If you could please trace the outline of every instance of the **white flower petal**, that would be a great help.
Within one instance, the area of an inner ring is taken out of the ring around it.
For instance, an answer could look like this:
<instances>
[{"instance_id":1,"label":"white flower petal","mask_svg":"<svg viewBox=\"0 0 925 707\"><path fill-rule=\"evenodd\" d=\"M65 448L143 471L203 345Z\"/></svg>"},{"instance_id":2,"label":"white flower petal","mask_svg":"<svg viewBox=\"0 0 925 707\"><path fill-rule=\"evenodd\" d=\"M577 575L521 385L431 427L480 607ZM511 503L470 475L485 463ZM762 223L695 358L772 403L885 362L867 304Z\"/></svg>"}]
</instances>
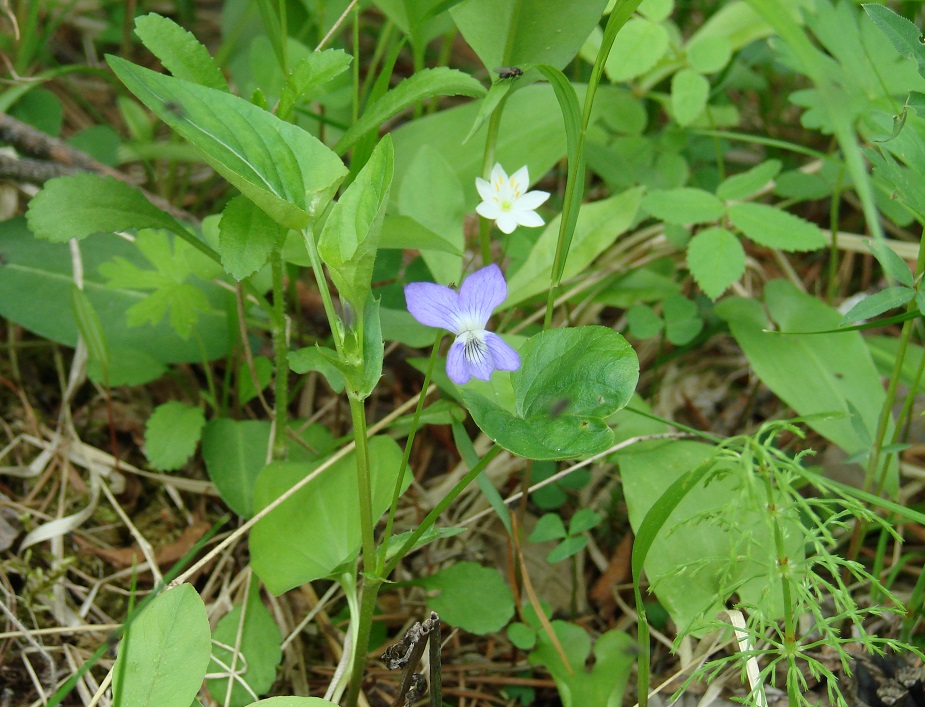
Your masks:
<instances>
[{"instance_id":1,"label":"white flower petal","mask_svg":"<svg viewBox=\"0 0 925 707\"><path fill-rule=\"evenodd\" d=\"M543 226L545 222L535 211L528 210L526 211L519 211L513 212L513 215L519 225L527 227L536 227Z\"/></svg>"},{"instance_id":2,"label":"white flower petal","mask_svg":"<svg viewBox=\"0 0 925 707\"><path fill-rule=\"evenodd\" d=\"M479 194L483 201L489 201L496 197L496 192L490 182L478 177L476 179L476 187Z\"/></svg>"},{"instance_id":3,"label":"white flower petal","mask_svg":"<svg viewBox=\"0 0 925 707\"><path fill-rule=\"evenodd\" d=\"M427 326L446 329L456 334L460 333L460 311L458 294L450 288L432 283L416 282L405 286L404 290L408 311L421 323Z\"/></svg>"},{"instance_id":4,"label":"white flower petal","mask_svg":"<svg viewBox=\"0 0 925 707\"><path fill-rule=\"evenodd\" d=\"M496 370L509 371L517 370L520 366L521 361L518 353L497 335L491 332L485 332L485 340L491 353Z\"/></svg>"},{"instance_id":5,"label":"white flower petal","mask_svg":"<svg viewBox=\"0 0 925 707\"><path fill-rule=\"evenodd\" d=\"M496 163L492 169L490 176L490 181L493 185L499 182L507 182L508 178L507 174L499 163Z\"/></svg>"},{"instance_id":6,"label":"white flower petal","mask_svg":"<svg viewBox=\"0 0 925 707\"><path fill-rule=\"evenodd\" d=\"M480 203L476 208L476 212L485 218L492 220L498 219L504 212L496 201L492 200L493 201L485 201Z\"/></svg>"},{"instance_id":7,"label":"white flower petal","mask_svg":"<svg viewBox=\"0 0 925 707\"><path fill-rule=\"evenodd\" d=\"M496 223L498 227L503 233L508 234L512 233L518 225L516 217L510 212L503 212L496 218Z\"/></svg>"},{"instance_id":8,"label":"white flower petal","mask_svg":"<svg viewBox=\"0 0 925 707\"><path fill-rule=\"evenodd\" d=\"M547 201L550 195L549 193L544 191L535 190L526 193L517 199L515 206L519 209L528 210L534 210Z\"/></svg>"},{"instance_id":9,"label":"white flower petal","mask_svg":"<svg viewBox=\"0 0 925 707\"><path fill-rule=\"evenodd\" d=\"M472 328L484 329L492 313L505 299L507 295L507 287L503 274L497 264L491 264L473 273L465 279L461 286L458 298L458 305L461 319Z\"/></svg>"},{"instance_id":10,"label":"white flower petal","mask_svg":"<svg viewBox=\"0 0 925 707\"><path fill-rule=\"evenodd\" d=\"M518 170L510 177L510 181L515 184L518 190L522 193L526 192L530 185L529 178L528 167L525 165Z\"/></svg>"}]
</instances>

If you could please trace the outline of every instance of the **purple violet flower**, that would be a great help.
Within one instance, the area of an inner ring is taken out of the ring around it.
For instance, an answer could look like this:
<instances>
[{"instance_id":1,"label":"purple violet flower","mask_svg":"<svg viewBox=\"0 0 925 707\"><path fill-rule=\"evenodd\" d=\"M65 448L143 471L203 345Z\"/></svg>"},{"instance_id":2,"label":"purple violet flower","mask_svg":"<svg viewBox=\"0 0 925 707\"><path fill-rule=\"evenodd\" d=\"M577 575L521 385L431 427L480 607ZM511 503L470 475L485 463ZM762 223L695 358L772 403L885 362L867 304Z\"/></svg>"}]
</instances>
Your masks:
<instances>
[{"instance_id":1,"label":"purple violet flower","mask_svg":"<svg viewBox=\"0 0 925 707\"><path fill-rule=\"evenodd\" d=\"M447 376L458 385L463 385L473 377L487 381L494 370L513 371L520 367L520 356L497 335L485 329L491 314L507 297L507 287L503 274L495 263L473 273L465 279L458 292L446 286L423 282L409 283L404 289L408 310L419 322L427 326L446 329L457 336L447 355Z\"/></svg>"}]
</instances>

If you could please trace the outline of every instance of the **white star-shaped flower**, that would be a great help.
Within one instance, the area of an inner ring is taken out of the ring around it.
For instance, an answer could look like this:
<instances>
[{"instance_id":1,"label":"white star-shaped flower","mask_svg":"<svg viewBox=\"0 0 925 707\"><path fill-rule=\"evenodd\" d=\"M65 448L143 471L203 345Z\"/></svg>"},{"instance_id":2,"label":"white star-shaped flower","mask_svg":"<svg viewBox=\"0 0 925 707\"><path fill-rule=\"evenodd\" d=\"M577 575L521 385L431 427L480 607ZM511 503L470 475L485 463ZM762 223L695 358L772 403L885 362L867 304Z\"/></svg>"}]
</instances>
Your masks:
<instances>
[{"instance_id":1,"label":"white star-shaped flower","mask_svg":"<svg viewBox=\"0 0 925 707\"><path fill-rule=\"evenodd\" d=\"M512 233L518 226L537 227L544 225L544 220L534 211L549 198L550 194L541 190L527 191L529 184L528 166L522 167L509 177L499 163L492 168L490 182L476 177L476 186L479 194L483 200L476 208L477 213L485 218L496 221L498 228L506 234Z\"/></svg>"}]
</instances>

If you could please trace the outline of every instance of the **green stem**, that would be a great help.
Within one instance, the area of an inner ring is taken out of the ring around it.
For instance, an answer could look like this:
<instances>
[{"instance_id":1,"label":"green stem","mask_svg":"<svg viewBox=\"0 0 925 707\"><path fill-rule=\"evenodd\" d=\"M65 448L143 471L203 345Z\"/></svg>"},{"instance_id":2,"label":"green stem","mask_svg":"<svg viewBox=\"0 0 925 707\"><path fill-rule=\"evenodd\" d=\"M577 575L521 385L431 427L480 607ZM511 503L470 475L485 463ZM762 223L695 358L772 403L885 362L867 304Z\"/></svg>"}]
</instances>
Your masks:
<instances>
[{"instance_id":1,"label":"green stem","mask_svg":"<svg viewBox=\"0 0 925 707\"><path fill-rule=\"evenodd\" d=\"M391 537L398 500L401 493L401 486L409 461L415 436L419 426L419 420L425 401L425 394L428 389L443 335L441 331L436 337L422 387L422 391L420 396L412 419L410 431L406 442L402 460L394 488L385 529L381 538L380 544L382 551L377 560L377 573L382 576L385 568L387 546Z\"/></svg>"},{"instance_id":2,"label":"green stem","mask_svg":"<svg viewBox=\"0 0 925 707\"><path fill-rule=\"evenodd\" d=\"M373 523L372 496L366 421L364 404L355 391L348 391L356 450L356 461L364 575L361 596L359 623L356 630L356 643L347 702L348 707L354 707L357 703L365 666L365 661L377 595L383 579L375 575L376 564L376 553Z\"/></svg>"},{"instance_id":3,"label":"green stem","mask_svg":"<svg viewBox=\"0 0 925 707\"><path fill-rule=\"evenodd\" d=\"M605 28L603 40L594 63L586 91L580 130L574 155L569 155L569 174L564 198L560 232L551 273L551 280L544 320L544 330L551 326L553 305L558 291L568 252L568 242L571 236L566 237L572 208L580 208L581 193L575 196L574 191L584 189L585 162L583 155L583 147L590 121L595 96L616 36L643 0L621 0L613 8Z\"/></svg>"},{"instance_id":4,"label":"green stem","mask_svg":"<svg viewBox=\"0 0 925 707\"><path fill-rule=\"evenodd\" d=\"M327 285L323 267L311 229L305 228L302 233L323 305L331 330L336 350L343 356L342 346L343 342L343 334L341 322L336 313L331 295Z\"/></svg>"},{"instance_id":5,"label":"green stem","mask_svg":"<svg viewBox=\"0 0 925 707\"><path fill-rule=\"evenodd\" d=\"M289 368L288 355L287 325L285 312L284 265L281 249L276 248L271 255L271 263L273 298L272 323L272 337L275 359L275 382L273 460L286 459L288 447L286 437L288 402L288 374Z\"/></svg>"},{"instance_id":6,"label":"green stem","mask_svg":"<svg viewBox=\"0 0 925 707\"><path fill-rule=\"evenodd\" d=\"M393 559L389 561L382 576L385 577L392 572L404 556L409 552L424 533L431 528L442 513L455 499L502 450L500 446L494 445L479 461L434 508L426 517L408 539Z\"/></svg>"},{"instance_id":7,"label":"green stem","mask_svg":"<svg viewBox=\"0 0 925 707\"><path fill-rule=\"evenodd\" d=\"M506 95L500 101L490 117L489 121L482 166L482 177L488 181L495 162L495 154L501 119L506 101ZM487 219L480 217L479 239L483 265L489 265L492 261L490 232L492 223Z\"/></svg>"}]
</instances>

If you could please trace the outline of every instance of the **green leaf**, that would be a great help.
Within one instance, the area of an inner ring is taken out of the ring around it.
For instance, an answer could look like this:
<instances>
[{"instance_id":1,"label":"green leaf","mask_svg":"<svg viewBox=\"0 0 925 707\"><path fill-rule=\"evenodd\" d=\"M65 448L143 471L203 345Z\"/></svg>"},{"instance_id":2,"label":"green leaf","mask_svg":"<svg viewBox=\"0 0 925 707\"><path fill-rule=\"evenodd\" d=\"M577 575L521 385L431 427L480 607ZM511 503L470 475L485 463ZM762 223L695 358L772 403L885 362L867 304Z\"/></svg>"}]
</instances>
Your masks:
<instances>
[{"instance_id":1,"label":"green leaf","mask_svg":"<svg viewBox=\"0 0 925 707\"><path fill-rule=\"evenodd\" d=\"M607 0L588 0L565 7L557 0L511 0L505 3L494 0L468 0L452 8L451 15L465 40L489 70L504 66L516 66L524 64L548 64L560 69L573 59L592 30L598 24Z\"/></svg>"},{"instance_id":2,"label":"green leaf","mask_svg":"<svg viewBox=\"0 0 925 707\"><path fill-rule=\"evenodd\" d=\"M367 398L376 387L381 377L384 357L384 343L381 330L379 311L380 301L370 294L365 304L364 313L362 370L357 391L361 399Z\"/></svg>"},{"instance_id":3,"label":"green leaf","mask_svg":"<svg viewBox=\"0 0 925 707\"><path fill-rule=\"evenodd\" d=\"M160 470L175 470L181 468L194 453L205 423L204 411L199 407L193 407L177 401L170 401L157 407L147 421L145 433L145 453L151 465Z\"/></svg>"},{"instance_id":4,"label":"green leaf","mask_svg":"<svg viewBox=\"0 0 925 707\"><path fill-rule=\"evenodd\" d=\"M568 255L575 231L583 194L585 167L584 157L578 158L581 128L581 112L575 91L572 85L560 70L549 65L541 64L536 67L553 86L563 119L569 157L568 168L568 180L575 187L567 191L563 205L557 249L561 247L563 256ZM550 275L556 283L560 282L568 257L562 257L556 270Z\"/></svg>"},{"instance_id":5,"label":"green leaf","mask_svg":"<svg viewBox=\"0 0 925 707\"><path fill-rule=\"evenodd\" d=\"M703 327L703 321L697 306L694 302L680 294L675 294L667 296L663 302L663 315L665 320L666 338L676 346L682 346L690 342L699 334Z\"/></svg>"},{"instance_id":6,"label":"green leaf","mask_svg":"<svg viewBox=\"0 0 925 707\"><path fill-rule=\"evenodd\" d=\"M355 453L351 453L336 462L257 523L250 533L251 560L255 571L272 593L278 595L304 583L329 576L340 566L356 557L361 545L357 478ZM378 436L369 440L369 450L373 516L377 520L390 505L402 458L402 450L390 437ZM274 462L260 472L255 489L255 510L262 509L313 471L321 462ZM410 484L411 476L407 469L401 485L402 491Z\"/></svg>"},{"instance_id":7,"label":"green leaf","mask_svg":"<svg viewBox=\"0 0 925 707\"><path fill-rule=\"evenodd\" d=\"M356 309L361 309L369 297L372 275L382 222L390 191L394 165L394 156L391 137L386 135L378 144L366 164L335 205L327 219L318 241L318 250L341 296Z\"/></svg>"},{"instance_id":8,"label":"green leaf","mask_svg":"<svg viewBox=\"0 0 925 707\"><path fill-rule=\"evenodd\" d=\"M716 191L716 196L725 201L732 201L744 199L752 195L770 183L780 171L782 164L779 160L767 160L744 172L729 177L721 182Z\"/></svg>"},{"instance_id":9,"label":"green leaf","mask_svg":"<svg viewBox=\"0 0 925 707\"><path fill-rule=\"evenodd\" d=\"M546 557L546 561L551 564L557 563L577 554L587 546L589 539L587 536L579 535L581 536L568 537L555 547Z\"/></svg>"},{"instance_id":10,"label":"green leaf","mask_svg":"<svg viewBox=\"0 0 925 707\"><path fill-rule=\"evenodd\" d=\"M746 261L745 253L740 241L735 235L723 228L713 227L699 232L689 242L687 250L687 263L692 275L702 289L714 301L734 282L744 274Z\"/></svg>"},{"instance_id":11,"label":"green leaf","mask_svg":"<svg viewBox=\"0 0 925 707\"><path fill-rule=\"evenodd\" d=\"M405 178L401 182L397 195L399 211L403 216L412 218L427 229L439 234L456 252L445 249L423 249L421 255L437 282L445 284L461 282L462 258L465 243L462 225L467 211L473 207L464 200L464 189L456 173L441 153L425 143L413 153Z\"/></svg>"},{"instance_id":12,"label":"green leaf","mask_svg":"<svg viewBox=\"0 0 925 707\"><path fill-rule=\"evenodd\" d=\"M66 242L73 238L81 239L96 233L148 228L162 228L179 233L185 229L173 218L152 204L134 187L110 177L103 177L92 174L79 174L48 180L41 191L30 201L26 216L29 227L36 236L57 243Z\"/></svg>"},{"instance_id":13,"label":"green leaf","mask_svg":"<svg viewBox=\"0 0 925 707\"><path fill-rule=\"evenodd\" d=\"M284 121L241 98L144 69L117 57L107 55L107 61L120 80L162 120L199 150L206 162L281 225L301 230L317 215L321 213L347 171L343 164L328 148L302 129Z\"/></svg>"},{"instance_id":14,"label":"green leaf","mask_svg":"<svg viewBox=\"0 0 925 707\"><path fill-rule=\"evenodd\" d=\"M150 13L135 19L135 31L148 50L158 58L166 69L177 78L219 90L228 91L227 82L206 48L190 33L172 21L155 13Z\"/></svg>"},{"instance_id":15,"label":"green leaf","mask_svg":"<svg viewBox=\"0 0 925 707\"><path fill-rule=\"evenodd\" d=\"M532 533L529 535L528 540L534 543L540 543L552 540L566 537L567 533L561 517L555 513L547 513L540 517L537 522Z\"/></svg>"},{"instance_id":16,"label":"green leaf","mask_svg":"<svg viewBox=\"0 0 925 707\"><path fill-rule=\"evenodd\" d=\"M251 376L251 371L246 362L242 362L238 368L237 381L237 396L239 405L244 405L252 400L269 385L273 375L273 362L269 357L257 355L253 359L253 371L255 375Z\"/></svg>"},{"instance_id":17,"label":"green leaf","mask_svg":"<svg viewBox=\"0 0 925 707\"><path fill-rule=\"evenodd\" d=\"M463 388L463 398L475 421L490 438L517 455L532 459L560 459L603 451L613 442L613 434L604 419L628 402L638 379L638 360L632 348L618 333L605 327L586 326L548 331L532 336L521 349L522 366L511 375L515 399L513 411L495 400L489 400L470 386ZM569 401L567 407L561 411L562 399Z\"/></svg>"},{"instance_id":18,"label":"green leaf","mask_svg":"<svg viewBox=\"0 0 925 707\"><path fill-rule=\"evenodd\" d=\"M409 551L419 548L436 540L451 538L466 532L466 528L458 527L431 527L420 536ZM386 561L390 560L398 554L408 539L415 532L413 529L390 536L386 549Z\"/></svg>"},{"instance_id":19,"label":"green leaf","mask_svg":"<svg viewBox=\"0 0 925 707\"><path fill-rule=\"evenodd\" d=\"M215 701L228 707L242 707L253 704L252 692L258 696L269 691L276 679L276 669L282 658L280 630L270 612L261 601L258 580L252 577L245 613L242 618L242 606L236 606L218 622L212 637L215 644L209 670L210 674L229 672L229 665L235 670L236 677L229 694L228 687L229 677L206 680L207 688ZM223 646L238 647L238 654ZM246 683L248 690L240 682ZM230 693L230 700L225 699Z\"/></svg>"},{"instance_id":20,"label":"green leaf","mask_svg":"<svg viewBox=\"0 0 925 707\"><path fill-rule=\"evenodd\" d=\"M382 124L410 106L437 96L449 96L462 95L472 97L483 97L486 92L483 86L474 78L457 70L440 67L419 71L403 81L366 109L361 117L347 130L334 147L334 151L340 155L345 153L370 131L379 129Z\"/></svg>"},{"instance_id":21,"label":"green leaf","mask_svg":"<svg viewBox=\"0 0 925 707\"><path fill-rule=\"evenodd\" d=\"M914 282L912 273L905 260L898 255L891 247L884 242L871 241L868 241L868 246L887 274L902 285L909 287L913 287Z\"/></svg>"},{"instance_id":22,"label":"green leaf","mask_svg":"<svg viewBox=\"0 0 925 707\"><path fill-rule=\"evenodd\" d=\"M604 200L583 205L580 210L563 275L564 279L572 278L585 271L589 264L635 222L642 194L642 188L634 188ZM508 297L500 307L505 309L547 290L558 238L561 215L557 216L545 228L522 265L508 280Z\"/></svg>"},{"instance_id":23,"label":"green leaf","mask_svg":"<svg viewBox=\"0 0 925 707\"><path fill-rule=\"evenodd\" d=\"M496 569L482 566L474 562L458 562L430 576L422 579L418 582L429 590L437 590L439 594L429 597L429 606L440 614L443 621L477 635L484 635L502 629L514 614L514 601L510 588Z\"/></svg>"},{"instance_id":24,"label":"green leaf","mask_svg":"<svg viewBox=\"0 0 925 707\"><path fill-rule=\"evenodd\" d=\"M576 512L569 522L569 535L576 535L590 530L597 526L605 517L591 509L583 508Z\"/></svg>"},{"instance_id":25,"label":"green leaf","mask_svg":"<svg viewBox=\"0 0 925 707\"><path fill-rule=\"evenodd\" d=\"M659 190L654 190L647 193L642 202L642 208L656 218L665 222L681 225L716 221L722 216L724 208L722 201L711 193L700 189L689 187L683 187L675 189Z\"/></svg>"},{"instance_id":26,"label":"green leaf","mask_svg":"<svg viewBox=\"0 0 925 707\"><path fill-rule=\"evenodd\" d=\"M527 625L519 622L516 622L509 625L506 631L509 640L518 648L522 650L530 650L536 645L536 631Z\"/></svg>"},{"instance_id":27,"label":"green leaf","mask_svg":"<svg viewBox=\"0 0 925 707\"><path fill-rule=\"evenodd\" d=\"M279 244L284 234L283 230L278 224L246 197L238 196L228 202L223 210L219 224L221 261L225 271L240 281L262 268L266 263L273 248Z\"/></svg>"},{"instance_id":28,"label":"green leaf","mask_svg":"<svg viewBox=\"0 0 925 707\"><path fill-rule=\"evenodd\" d=\"M210 628L205 606L200 596L190 584L182 584L166 591L151 602L129 626L119 648L113 675L113 690L116 704L152 707L189 707L199 690L205 677L210 658Z\"/></svg>"},{"instance_id":29,"label":"green leaf","mask_svg":"<svg viewBox=\"0 0 925 707\"><path fill-rule=\"evenodd\" d=\"M842 324L846 324L874 318L889 310L905 305L915 297L916 291L910 287L899 286L888 288L866 297L850 309L843 317Z\"/></svg>"},{"instance_id":30,"label":"green leaf","mask_svg":"<svg viewBox=\"0 0 925 707\"><path fill-rule=\"evenodd\" d=\"M826 246L826 240L820 229L814 224L778 208L764 204L748 203L739 203L728 206L728 218L747 237L761 245L790 252L811 251Z\"/></svg>"},{"instance_id":31,"label":"green leaf","mask_svg":"<svg viewBox=\"0 0 925 707\"><path fill-rule=\"evenodd\" d=\"M321 698L315 697L278 696L261 700L251 703L251 707L337 707L337 704Z\"/></svg>"},{"instance_id":32,"label":"green leaf","mask_svg":"<svg viewBox=\"0 0 925 707\"><path fill-rule=\"evenodd\" d=\"M887 7L874 3L868 3L862 5L867 14L887 37L897 51L905 58L916 62L920 75L925 76L925 47L922 43L922 33L916 25Z\"/></svg>"},{"instance_id":33,"label":"green leaf","mask_svg":"<svg viewBox=\"0 0 925 707\"><path fill-rule=\"evenodd\" d=\"M691 68L702 74L711 74L722 70L728 63L732 54L732 47L730 41L726 36L717 35L693 38L685 48L686 55Z\"/></svg>"},{"instance_id":34,"label":"green leaf","mask_svg":"<svg viewBox=\"0 0 925 707\"><path fill-rule=\"evenodd\" d=\"M626 314L627 318L627 323L633 336L642 339L650 338L658 334L662 329L664 325L663 321L649 305L641 304L637 304L630 307Z\"/></svg>"},{"instance_id":35,"label":"green leaf","mask_svg":"<svg viewBox=\"0 0 925 707\"><path fill-rule=\"evenodd\" d=\"M710 83L703 75L691 69L681 69L672 76L671 87L671 103L673 115L678 124L682 126L687 126L699 117L706 106L710 88Z\"/></svg>"},{"instance_id":36,"label":"green leaf","mask_svg":"<svg viewBox=\"0 0 925 707\"><path fill-rule=\"evenodd\" d=\"M117 259L130 263L138 268L146 262L136 245L112 234L103 234L94 240L93 248L81 248L84 271L84 292L98 314L111 352L110 384L118 385L119 370L133 378L148 369L148 376L142 382L153 379L163 371L163 365L137 367L134 360L127 361L125 355L145 351L146 360L159 363L200 362L224 355L230 347L225 309L229 294L215 284L203 281L199 283L208 300L209 308L198 317L197 340L182 340L167 323L141 329L127 326L126 312L149 295L133 281L113 289L99 271L103 265ZM0 303L0 316L21 325L40 336L72 347L76 346L78 331L71 304L71 288L73 284L73 263L69 245L36 239L27 229L24 218L17 218L0 223ZM42 292L42 297L24 298L21 292Z\"/></svg>"},{"instance_id":37,"label":"green leaf","mask_svg":"<svg viewBox=\"0 0 925 707\"><path fill-rule=\"evenodd\" d=\"M92 303L83 291L74 284L71 289L71 301L74 313L75 321L82 338L85 342L90 360L98 363L102 368L106 378L110 362L109 349L100 319Z\"/></svg>"},{"instance_id":38,"label":"green leaf","mask_svg":"<svg viewBox=\"0 0 925 707\"><path fill-rule=\"evenodd\" d=\"M270 423L256 420L239 421L221 418L209 422L204 428L202 438L202 454L208 476L229 508L240 516L247 518L253 515L253 496L257 477L267 462L270 433Z\"/></svg>"},{"instance_id":39,"label":"green leaf","mask_svg":"<svg viewBox=\"0 0 925 707\"><path fill-rule=\"evenodd\" d=\"M730 325L730 329L759 378L817 432L841 447L849 455L866 451L858 442L858 436L850 421L849 405L857 409L870 437L874 439L885 394L868 349L858 331L830 334L775 334L768 331L772 327L759 301L728 297L716 306L715 312ZM777 279L766 284L765 293L768 308L779 329L788 332L809 332L838 328L843 315L812 296L800 293L791 285ZM888 478L887 490L891 493L897 488L898 476L894 458Z\"/></svg>"},{"instance_id":40,"label":"green leaf","mask_svg":"<svg viewBox=\"0 0 925 707\"><path fill-rule=\"evenodd\" d=\"M352 57L339 49L328 49L323 51L311 53L300 61L287 77L280 96L277 115L285 120L290 114L294 106L311 94L313 90L324 85L345 71L351 65Z\"/></svg>"},{"instance_id":41,"label":"green leaf","mask_svg":"<svg viewBox=\"0 0 925 707\"><path fill-rule=\"evenodd\" d=\"M656 65L669 49L669 35L664 26L644 18L634 17L627 21L616 37L611 52L605 65L605 72L612 82L619 83L638 77Z\"/></svg>"},{"instance_id":42,"label":"green leaf","mask_svg":"<svg viewBox=\"0 0 925 707\"><path fill-rule=\"evenodd\" d=\"M342 392L345 385L344 373L333 361L339 362L339 355L331 349L316 344L314 347L305 347L288 353L289 366L294 373L303 374L313 371L317 371L321 373L335 392Z\"/></svg>"},{"instance_id":43,"label":"green leaf","mask_svg":"<svg viewBox=\"0 0 925 707\"><path fill-rule=\"evenodd\" d=\"M433 251L448 253L461 258L463 253L460 248L447 237L426 227L410 216L386 215L383 219L379 245L379 249L387 249Z\"/></svg>"}]
</instances>

